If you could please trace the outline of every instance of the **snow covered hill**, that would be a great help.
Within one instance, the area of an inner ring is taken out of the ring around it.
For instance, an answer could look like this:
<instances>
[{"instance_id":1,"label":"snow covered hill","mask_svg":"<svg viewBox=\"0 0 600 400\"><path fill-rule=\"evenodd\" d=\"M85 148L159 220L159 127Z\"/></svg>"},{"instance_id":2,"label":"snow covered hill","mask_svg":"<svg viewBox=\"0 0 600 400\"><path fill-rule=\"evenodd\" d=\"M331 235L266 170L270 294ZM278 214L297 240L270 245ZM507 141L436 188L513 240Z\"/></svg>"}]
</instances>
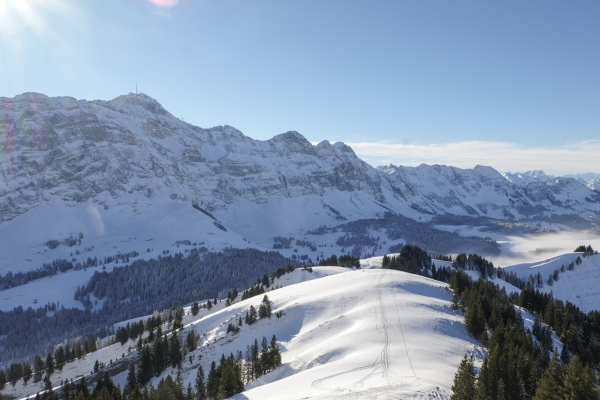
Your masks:
<instances>
[{"instance_id":1,"label":"snow covered hill","mask_svg":"<svg viewBox=\"0 0 600 400\"><path fill-rule=\"evenodd\" d=\"M583 253L569 253L536 262L513 265L504 268L508 271L516 273L519 277L527 279L531 275L541 274L543 286L537 290L546 293L551 293L555 298L573 303L586 313L595 310L600 310L600 255L583 256ZM552 279L552 285L547 284L549 279L557 271L557 280ZM576 263L578 258L582 260L580 264ZM573 263L573 270L568 269Z\"/></svg>"},{"instance_id":2,"label":"snow covered hill","mask_svg":"<svg viewBox=\"0 0 600 400\"><path fill-rule=\"evenodd\" d=\"M183 338L191 328L202 336L201 347L189 354L182 368L184 380L193 384L199 362L207 372L211 362L226 354L243 351L257 338L277 336L282 352L282 366L247 386L246 391L236 398L267 399L327 398L385 398L447 399L457 366L465 353L474 355L478 363L482 361L484 354L483 348L467 334L461 316L450 309L451 294L445 284L418 276L392 270L370 269L353 270L336 267L315 267L312 272L298 270L277 280L274 284L286 286L268 293L274 312L283 311L282 318L261 319L251 325L243 324L238 334L226 333L228 323L237 321L252 305L257 306L263 296L257 296L225 308L221 302L208 316L204 311L196 318L189 315L183 320L187 327L178 335ZM123 345L117 344L89 355L84 360L76 361L52 378L53 382L89 373L95 360L108 363L112 358L115 368L125 360L136 358L136 352L128 353L129 348L136 348L133 340ZM20 383L16 387L8 386L4 393L23 398L37 390L31 382L27 388ZM123 369L114 379L123 386L127 370ZM162 376L177 372L169 367ZM152 380L156 385L160 377Z\"/></svg>"}]
</instances>

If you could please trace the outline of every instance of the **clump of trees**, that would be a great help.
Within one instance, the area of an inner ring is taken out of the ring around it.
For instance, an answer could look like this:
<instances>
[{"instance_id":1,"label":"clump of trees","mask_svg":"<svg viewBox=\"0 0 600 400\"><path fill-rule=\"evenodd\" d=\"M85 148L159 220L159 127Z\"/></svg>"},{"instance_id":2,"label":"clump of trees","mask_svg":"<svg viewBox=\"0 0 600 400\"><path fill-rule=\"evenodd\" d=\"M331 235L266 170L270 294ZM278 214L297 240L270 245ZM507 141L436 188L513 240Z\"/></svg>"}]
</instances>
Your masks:
<instances>
[{"instance_id":1,"label":"clump of trees","mask_svg":"<svg viewBox=\"0 0 600 400\"><path fill-rule=\"evenodd\" d=\"M384 256L382 262L382 268L387 269L392 269L421 275L430 269L432 264L431 258L427 252L417 246L409 245L404 245L398 256Z\"/></svg>"},{"instance_id":2,"label":"clump of trees","mask_svg":"<svg viewBox=\"0 0 600 400\"><path fill-rule=\"evenodd\" d=\"M586 246L584 245L580 245L573 251L575 252L579 252L583 253L584 256L586 256L594 254L598 254L596 250L595 252L591 246L591 245Z\"/></svg>"},{"instance_id":3,"label":"clump of trees","mask_svg":"<svg viewBox=\"0 0 600 400\"><path fill-rule=\"evenodd\" d=\"M348 255L343 255L338 258L335 254L327 258L320 259L319 266L336 266L356 268L360 268L360 262L359 258Z\"/></svg>"},{"instance_id":4,"label":"clump of trees","mask_svg":"<svg viewBox=\"0 0 600 400\"><path fill-rule=\"evenodd\" d=\"M443 266L441 267L436 267L429 254L424 250L417 246L411 245L406 245L402 247L398 256L391 256L385 255L382 260L382 269L392 269L432 278L439 281L448 282L452 268Z\"/></svg>"}]
</instances>

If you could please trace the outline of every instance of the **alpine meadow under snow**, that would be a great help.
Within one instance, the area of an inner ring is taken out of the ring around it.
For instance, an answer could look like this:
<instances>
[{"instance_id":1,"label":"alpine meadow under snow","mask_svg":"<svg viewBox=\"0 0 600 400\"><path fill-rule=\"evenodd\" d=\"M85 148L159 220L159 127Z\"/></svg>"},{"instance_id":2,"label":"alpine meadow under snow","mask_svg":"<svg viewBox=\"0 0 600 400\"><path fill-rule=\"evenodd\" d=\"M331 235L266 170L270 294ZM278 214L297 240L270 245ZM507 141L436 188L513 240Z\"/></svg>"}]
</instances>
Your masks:
<instances>
[{"instance_id":1,"label":"alpine meadow under snow","mask_svg":"<svg viewBox=\"0 0 600 400\"><path fill-rule=\"evenodd\" d=\"M203 370L209 397L246 399L357 398L449 399L459 391L457 368L468 373L470 359L481 395L486 375L502 383L484 390L505 391L507 400L518 396L502 385L510 379L522 379L522 398L531 398L556 361L566 372L581 360L597 374L600 334L600 255L600 196L597 173L555 177L536 170L522 173L499 172L487 165L464 169L442 165L373 167L361 160L347 144L324 141L314 146L298 132L287 132L265 141L253 140L231 126L199 128L174 117L155 100L143 94L128 94L109 101L89 101L27 93L0 102L0 159L0 385L5 399L31 398L50 386L66 400L76 395L99 400L100 394L75 389L84 376L90 388L129 400L153 400L168 392L179 400L190 400ZM522 350L523 364L506 367L496 344L496 340ZM515 367L515 375L501 376L499 371ZM47 390L40 400L55 400ZM556 348L561 360L550 361Z\"/></svg>"}]
</instances>

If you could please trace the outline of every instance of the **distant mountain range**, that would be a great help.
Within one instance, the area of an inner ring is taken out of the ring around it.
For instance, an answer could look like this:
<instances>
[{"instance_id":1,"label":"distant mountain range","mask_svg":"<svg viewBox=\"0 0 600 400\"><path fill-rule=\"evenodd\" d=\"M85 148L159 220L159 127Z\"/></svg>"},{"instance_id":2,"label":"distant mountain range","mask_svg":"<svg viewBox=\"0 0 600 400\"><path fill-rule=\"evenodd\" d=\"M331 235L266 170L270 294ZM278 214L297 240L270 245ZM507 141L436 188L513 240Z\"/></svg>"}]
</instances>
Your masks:
<instances>
[{"instance_id":1,"label":"distant mountain range","mask_svg":"<svg viewBox=\"0 0 600 400\"><path fill-rule=\"evenodd\" d=\"M551 184L556 181L557 177L552 175L545 174L544 171L538 170L535 170L522 173L513 173L507 172L502 174L506 179L518 185L522 185L533 182L543 182ZM588 172L589 173L573 174L567 174L561 178L574 178L585 184L590 188L594 190L600 188L600 174Z\"/></svg>"},{"instance_id":2,"label":"distant mountain range","mask_svg":"<svg viewBox=\"0 0 600 400\"><path fill-rule=\"evenodd\" d=\"M543 215L574 214L594 223L600 214L600 195L593 183L598 174L556 178L539 171L503 175L490 167L478 166L470 170L437 165L422 165L415 168L390 166L375 169L358 158L351 148L341 143L322 142L314 146L297 132L287 132L265 141L251 139L229 125L203 129L184 122L170 114L155 100L145 95L124 95L110 101L87 101L64 97L51 98L37 93L27 93L15 97L0 99L0 130L5 133L0 138L0 222L9 221L45 202L92 202L104 207L129 204L133 194L147 198L166 197L176 202L197 204L225 220L229 211L242 203L262 205L276 199L279 203L299 198L311 199L311 207L325 203L333 207L339 197L350 207L341 216L354 219L388 209L413 218L430 219L436 215L445 214L513 219Z\"/></svg>"}]
</instances>

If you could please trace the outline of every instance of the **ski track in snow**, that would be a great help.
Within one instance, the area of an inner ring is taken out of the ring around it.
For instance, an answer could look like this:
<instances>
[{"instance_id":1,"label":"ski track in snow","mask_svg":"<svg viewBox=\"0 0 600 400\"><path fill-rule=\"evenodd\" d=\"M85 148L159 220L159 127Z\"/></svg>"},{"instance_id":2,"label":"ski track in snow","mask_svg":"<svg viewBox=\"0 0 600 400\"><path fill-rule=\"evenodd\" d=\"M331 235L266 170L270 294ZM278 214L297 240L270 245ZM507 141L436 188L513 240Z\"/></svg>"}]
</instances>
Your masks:
<instances>
[{"instance_id":1,"label":"ski track in snow","mask_svg":"<svg viewBox=\"0 0 600 400\"><path fill-rule=\"evenodd\" d=\"M372 364L354 368L318 379L311 383L312 387L322 390L334 391L340 393L347 392L349 393L371 389L370 385L371 381L376 381L379 376L385 380L387 386L401 391L415 387L420 384L412 365L402 328L400 313L391 284L382 285L382 280L389 274L377 274L368 286L373 288L373 282L377 277L377 283L374 296L376 301L375 313L376 317L376 329L382 337L383 345L381 352ZM371 371L360 379L355 381L351 378L343 383L343 386L352 385L352 391L340 386L330 387L325 383L340 377L370 370ZM393 317L391 322L388 318L388 312L384 296L391 297L397 321ZM402 341L389 340L394 333L399 333Z\"/></svg>"}]
</instances>

